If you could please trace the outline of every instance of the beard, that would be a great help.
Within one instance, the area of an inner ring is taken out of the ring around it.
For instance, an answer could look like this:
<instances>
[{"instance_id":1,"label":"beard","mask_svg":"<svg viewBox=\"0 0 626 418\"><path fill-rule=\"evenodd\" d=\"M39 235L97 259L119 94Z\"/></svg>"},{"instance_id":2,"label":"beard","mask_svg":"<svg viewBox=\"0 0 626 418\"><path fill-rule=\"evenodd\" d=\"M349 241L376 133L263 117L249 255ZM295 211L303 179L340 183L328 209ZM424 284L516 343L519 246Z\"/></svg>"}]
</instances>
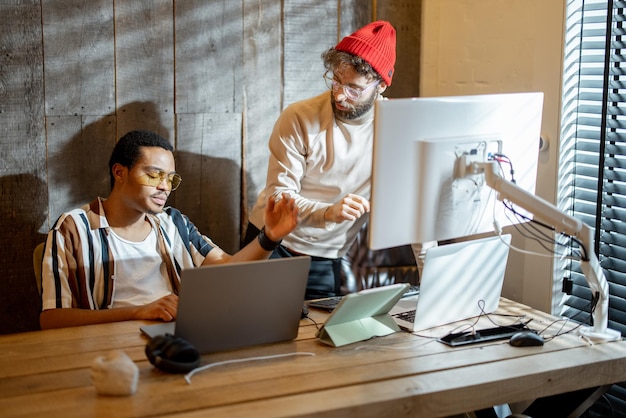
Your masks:
<instances>
[{"instance_id":1,"label":"beard","mask_svg":"<svg viewBox=\"0 0 626 418\"><path fill-rule=\"evenodd\" d=\"M333 95L331 91L331 103L334 115L340 119L349 120L354 120L360 118L371 110L377 97L376 92L373 92L367 100L361 103L357 104L352 104L346 101L340 102L338 104L347 110L338 109L334 94Z\"/></svg>"}]
</instances>

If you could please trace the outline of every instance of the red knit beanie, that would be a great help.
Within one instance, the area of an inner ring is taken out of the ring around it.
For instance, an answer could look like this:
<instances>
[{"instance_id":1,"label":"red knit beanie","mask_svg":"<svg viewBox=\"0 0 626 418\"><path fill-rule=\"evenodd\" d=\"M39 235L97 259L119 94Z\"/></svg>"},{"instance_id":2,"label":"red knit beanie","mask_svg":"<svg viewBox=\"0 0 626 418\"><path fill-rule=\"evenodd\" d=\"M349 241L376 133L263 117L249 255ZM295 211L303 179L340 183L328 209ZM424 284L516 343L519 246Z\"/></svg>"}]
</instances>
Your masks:
<instances>
[{"instance_id":1,"label":"red knit beanie","mask_svg":"<svg viewBox=\"0 0 626 418\"><path fill-rule=\"evenodd\" d=\"M340 41L335 48L337 50L347 52L362 58L370 64L382 78L387 85L391 85L396 57L396 32L392 25L388 22L382 20L373 22L359 29L351 35L347 36Z\"/></svg>"}]
</instances>

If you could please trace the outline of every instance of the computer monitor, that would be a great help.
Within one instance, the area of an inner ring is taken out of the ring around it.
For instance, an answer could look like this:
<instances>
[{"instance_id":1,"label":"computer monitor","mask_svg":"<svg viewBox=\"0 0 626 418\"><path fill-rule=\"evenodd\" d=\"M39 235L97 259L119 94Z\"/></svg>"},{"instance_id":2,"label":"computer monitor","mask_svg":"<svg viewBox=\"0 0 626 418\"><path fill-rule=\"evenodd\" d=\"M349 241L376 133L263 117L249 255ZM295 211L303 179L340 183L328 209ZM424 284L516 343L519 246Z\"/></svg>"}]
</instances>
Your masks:
<instances>
[{"instance_id":1,"label":"computer monitor","mask_svg":"<svg viewBox=\"0 0 626 418\"><path fill-rule=\"evenodd\" d=\"M580 328L579 333L592 340L611 341L621 338L621 332L608 328L608 307L609 289L607 281L594 250L594 233L591 227L534 194L538 157L543 99L543 93L515 93L505 94L428 98L393 99L376 103L375 114L371 209L369 231L369 248L375 250L411 244L416 253L422 244L443 241L496 230L521 218L507 216L510 212L500 201L516 205L515 213L527 211L523 219L533 218L543 226L570 237L578 243L581 269L593 294L593 326ZM511 161L514 175L510 175L507 161Z\"/></svg>"},{"instance_id":2,"label":"computer monitor","mask_svg":"<svg viewBox=\"0 0 626 418\"><path fill-rule=\"evenodd\" d=\"M374 250L406 245L448 240L485 232L494 231L494 219L503 227L514 222L501 203L497 204L496 191L486 185L483 174L467 172L471 163L497 159L504 171L501 176L511 180L510 168L514 170L513 179L520 188L533 194L535 189L543 102L543 93L500 94L448 97L393 99L377 101L375 110L371 208L369 230L369 247ZM507 157L512 165L508 166Z\"/></svg>"}]
</instances>

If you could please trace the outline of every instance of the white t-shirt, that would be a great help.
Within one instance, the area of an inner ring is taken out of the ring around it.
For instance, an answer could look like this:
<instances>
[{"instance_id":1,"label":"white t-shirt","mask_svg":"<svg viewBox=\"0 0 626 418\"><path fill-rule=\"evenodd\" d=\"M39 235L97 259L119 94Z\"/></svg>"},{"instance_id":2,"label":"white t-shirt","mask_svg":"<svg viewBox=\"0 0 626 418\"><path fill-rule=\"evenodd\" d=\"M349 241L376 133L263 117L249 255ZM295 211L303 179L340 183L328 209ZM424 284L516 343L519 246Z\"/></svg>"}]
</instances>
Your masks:
<instances>
[{"instance_id":1,"label":"white t-shirt","mask_svg":"<svg viewBox=\"0 0 626 418\"><path fill-rule=\"evenodd\" d=\"M159 252L156 233L153 228L147 238L140 242L133 242L123 239L111 231L110 238L110 247L116 260L120 260L116 264L116 274L113 278L115 282L112 307L116 308L120 307L145 305L173 292L167 276L167 269Z\"/></svg>"}]
</instances>

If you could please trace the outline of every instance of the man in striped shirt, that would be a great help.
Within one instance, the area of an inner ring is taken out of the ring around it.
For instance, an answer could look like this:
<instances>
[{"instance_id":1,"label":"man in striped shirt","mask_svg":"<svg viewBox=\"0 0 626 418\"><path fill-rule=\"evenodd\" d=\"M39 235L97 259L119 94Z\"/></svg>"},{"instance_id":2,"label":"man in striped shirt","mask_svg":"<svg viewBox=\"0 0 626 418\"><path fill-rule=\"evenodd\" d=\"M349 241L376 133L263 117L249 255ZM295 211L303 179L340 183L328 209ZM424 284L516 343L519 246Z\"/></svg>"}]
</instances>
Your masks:
<instances>
[{"instance_id":1,"label":"man in striped shirt","mask_svg":"<svg viewBox=\"0 0 626 418\"><path fill-rule=\"evenodd\" d=\"M138 319L172 321L176 317L181 270L203 265L255 260L268 258L280 241L296 227L298 211L292 198L285 194L279 199L270 199L265 214L265 227L254 241L232 256L224 252L207 237L201 234L188 218L172 207L165 207L168 196L182 181L176 172L172 145L165 139L154 133L145 131L132 131L120 139L114 149L109 162L112 190L107 199L99 198L81 208L64 213L57 221L47 237L42 268L42 310L40 318L41 329Z\"/></svg>"}]
</instances>

